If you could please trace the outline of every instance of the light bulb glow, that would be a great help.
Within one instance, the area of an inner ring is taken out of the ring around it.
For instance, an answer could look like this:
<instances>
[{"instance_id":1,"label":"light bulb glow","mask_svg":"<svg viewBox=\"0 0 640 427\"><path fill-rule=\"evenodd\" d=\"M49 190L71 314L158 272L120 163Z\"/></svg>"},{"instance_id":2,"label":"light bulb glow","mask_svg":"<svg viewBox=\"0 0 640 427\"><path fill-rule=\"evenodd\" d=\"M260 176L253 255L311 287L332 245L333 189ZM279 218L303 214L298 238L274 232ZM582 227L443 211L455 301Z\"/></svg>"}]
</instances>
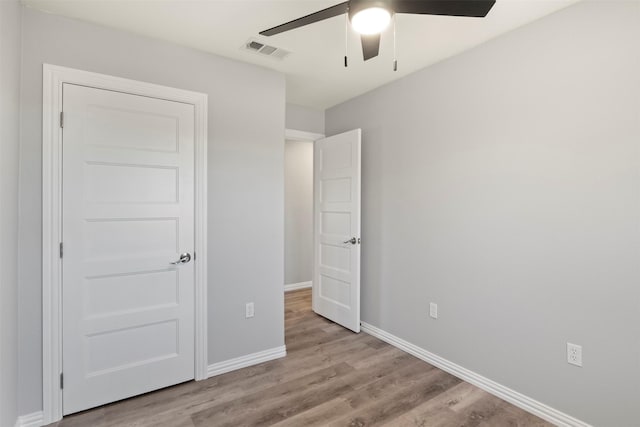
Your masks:
<instances>
[{"instance_id":1,"label":"light bulb glow","mask_svg":"<svg viewBox=\"0 0 640 427\"><path fill-rule=\"evenodd\" d=\"M391 19L391 15L389 11L380 7L372 7L370 8L364 9L356 13L351 19L351 23L355 31L364 35L380 34L389 24Z\"/></svg>"}]
</instances>

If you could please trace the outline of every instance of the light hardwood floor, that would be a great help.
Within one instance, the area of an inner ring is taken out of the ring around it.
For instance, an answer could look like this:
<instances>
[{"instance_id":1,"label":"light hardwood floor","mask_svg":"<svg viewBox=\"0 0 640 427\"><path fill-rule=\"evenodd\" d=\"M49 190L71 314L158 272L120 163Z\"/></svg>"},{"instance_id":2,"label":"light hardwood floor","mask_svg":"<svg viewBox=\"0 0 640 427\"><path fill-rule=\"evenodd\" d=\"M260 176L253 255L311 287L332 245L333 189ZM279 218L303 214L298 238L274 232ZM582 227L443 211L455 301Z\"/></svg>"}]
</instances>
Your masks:
<instances>
[{"instance_id":1,"label":"light hardwood floor","mask_svg":"<svg viewBox=\"0 0 640 427\"><path fill-rule=\"evenodd\" d=\"M286 293L286 333L287 357L211 378L205 381L186 383L70 416L57 423L58 427L86 426L99 427L124 426L148 427L257 426L395 426L450 427L550 426L546 422L365 333L355 334L311 312L311 294L309 289Z\"/></svg>"}]
</instances>

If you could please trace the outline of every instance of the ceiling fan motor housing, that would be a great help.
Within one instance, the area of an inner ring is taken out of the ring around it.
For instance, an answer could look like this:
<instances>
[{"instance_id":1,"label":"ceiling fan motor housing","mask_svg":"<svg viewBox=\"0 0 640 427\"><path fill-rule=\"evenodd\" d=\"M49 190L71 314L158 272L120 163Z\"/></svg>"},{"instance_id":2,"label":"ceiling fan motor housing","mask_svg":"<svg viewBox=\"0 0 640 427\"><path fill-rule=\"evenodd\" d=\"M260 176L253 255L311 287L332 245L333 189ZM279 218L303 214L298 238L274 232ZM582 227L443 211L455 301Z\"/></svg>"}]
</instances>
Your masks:
<instances>
[{"instance_id":1,"label":"ceiling fan motor housing","mask_svg":"<svg viewBox=\"0 0 640 427\"><path fill-rule=\"evenodd\" d=\"M391 2L390 0L350 0L348 8L349 20L351 21L354 15L363 10L376 7L384 9L388 11L391 16L394 13Z\"/></svg>"}]
</instances>

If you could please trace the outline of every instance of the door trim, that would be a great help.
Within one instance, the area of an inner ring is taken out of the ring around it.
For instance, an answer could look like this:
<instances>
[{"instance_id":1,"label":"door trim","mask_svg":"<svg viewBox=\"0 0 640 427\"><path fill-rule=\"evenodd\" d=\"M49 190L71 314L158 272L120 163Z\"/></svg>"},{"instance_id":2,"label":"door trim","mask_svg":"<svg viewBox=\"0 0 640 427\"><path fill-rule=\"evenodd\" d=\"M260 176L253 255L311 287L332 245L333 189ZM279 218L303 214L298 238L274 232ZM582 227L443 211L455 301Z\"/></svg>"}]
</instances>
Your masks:
<instances>
[{"instance_id":1,"label":"door trim","mask_svg":"<svg viewBox=\"0 0 640 427\"><path fill-rule=\"evenodd\" d=\"M195 111L195 176L195 251L198 260L195 264L195 313L195 380L207 379L207 179L207 118L208 96L205 94L47 64L43 64L43 106L42 221L42 301L43 421L45 425L60 420L62 416L62 391L60 387L60 374L62 370L62 323L61 298L62 274L59 246L62 236L61 184L62 164L62 130L59 123L62 106L62 84L68 83L192 104Z\"/></svg>"},{"instance_id":2,"label":"door trim","mask_svg":"<svg viewBox=\"0 0 640 427\"><path fill-rule=\"evenodd\" d=\"M324 134L315 133L287 128L285 131L285 140L299 141L308 142L314 142L319 139L326 137Z\"/></svg>"}]
</instances>

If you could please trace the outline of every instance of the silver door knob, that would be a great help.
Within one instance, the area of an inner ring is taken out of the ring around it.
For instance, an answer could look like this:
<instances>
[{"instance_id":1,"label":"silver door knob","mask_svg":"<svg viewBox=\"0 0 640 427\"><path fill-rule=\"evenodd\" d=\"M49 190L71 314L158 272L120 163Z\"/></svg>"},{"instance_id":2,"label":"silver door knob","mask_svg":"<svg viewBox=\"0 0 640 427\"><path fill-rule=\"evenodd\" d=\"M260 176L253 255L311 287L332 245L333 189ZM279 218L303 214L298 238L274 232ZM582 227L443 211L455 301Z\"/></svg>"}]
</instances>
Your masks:
<instances>
[{"instance_id":1,"label":"silver door knob","mask_svg":"<svg viewBox=\"0 0 640 427\"><path fill-rule=\"evenodd\" d=\"M171 263L171 264L176 265L181 264L185 264L191 261L191 255L188 253L183 253L182 255L181 253L179 260L172 262Z\"/></svg>"},{"instance_id":2,"label":"silver door knob","mask_svg":"<svg viewBox=\"0 0 640 427\"><path fill-rule=\"evenodd\" d=\"M350 239L343 242L343 243L347 244L348 243L352 243L350 244L355 245L357 243L357 239L354 237Z\"/></svg>"}]
</instances>

